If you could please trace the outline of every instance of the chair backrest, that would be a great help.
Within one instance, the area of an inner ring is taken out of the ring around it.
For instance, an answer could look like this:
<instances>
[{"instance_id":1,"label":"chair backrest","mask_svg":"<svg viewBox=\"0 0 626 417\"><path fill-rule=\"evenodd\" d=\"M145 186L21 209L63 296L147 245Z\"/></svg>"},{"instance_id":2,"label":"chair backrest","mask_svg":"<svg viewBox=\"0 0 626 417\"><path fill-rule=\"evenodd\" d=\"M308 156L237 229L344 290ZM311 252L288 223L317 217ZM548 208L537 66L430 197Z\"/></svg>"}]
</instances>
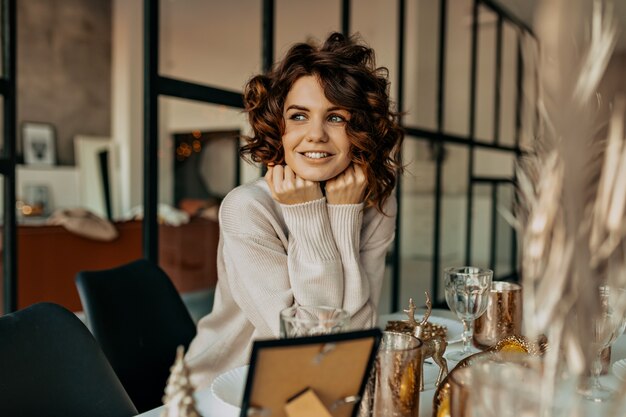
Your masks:
<instances>
[{"instance_id":1,"label":"chair backrest","mask_svg":"<svg viewBox=\"0 0 626 417\"><path fill-rule=\"evenodd\" d=\"M184 345L186 349L196 333L196 327L178 292L165 272L151 261L141 259L112 269L97 271L82 271L77 274L76 283L88 322L94 335L136 407L141 412L157 407L161 404L170 368L174 362L177 345Z\"/></svg>"},{"instance_id":2,"label":"chair backrest","mask_svg":"<svg viewBox=\"0 0 626 417\"><path fill-rule=\"evenodd\" d=\"M137 411L98 344L87 328L73 313L58 305L50 303L38 303L17 312L0 317L0 415L7 416L122 417L137 415Z\"/></svg>"}]
</instances>

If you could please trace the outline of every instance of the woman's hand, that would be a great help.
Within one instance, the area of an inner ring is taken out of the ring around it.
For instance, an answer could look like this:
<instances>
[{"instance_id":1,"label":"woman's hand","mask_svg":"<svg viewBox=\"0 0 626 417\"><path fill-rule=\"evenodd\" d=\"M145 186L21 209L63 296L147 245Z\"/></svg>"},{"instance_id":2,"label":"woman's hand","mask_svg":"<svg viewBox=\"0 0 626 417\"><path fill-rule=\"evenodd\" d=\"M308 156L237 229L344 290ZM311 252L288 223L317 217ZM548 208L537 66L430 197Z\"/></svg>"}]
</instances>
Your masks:
<instances>
[{"instance_id":1,"label":"woman's hand","mask_svg":"<svg viewBox=\"0 0 626 417\"><path fill-rule=\"evenodd\" d=\"M275 165L277 166L269 166L265 178L269 186L273 198L279 203L289 205L303 203L316 200L323 197L319 183L313 181L305 180L296 175L289 166Z\"/></svg>"},{"instance_id":2,"label":"woman's hand","mask_svg":"<svg viewBox=\"0 0 626 417\"><path fill-rule=\"evenodd\" d=\"M336 177L327 181L325 187L327 200L328 204L357 204L363 202L365 195L367 184L365 174L361 166L352 164Z\"/></svg>"}]
</instances>

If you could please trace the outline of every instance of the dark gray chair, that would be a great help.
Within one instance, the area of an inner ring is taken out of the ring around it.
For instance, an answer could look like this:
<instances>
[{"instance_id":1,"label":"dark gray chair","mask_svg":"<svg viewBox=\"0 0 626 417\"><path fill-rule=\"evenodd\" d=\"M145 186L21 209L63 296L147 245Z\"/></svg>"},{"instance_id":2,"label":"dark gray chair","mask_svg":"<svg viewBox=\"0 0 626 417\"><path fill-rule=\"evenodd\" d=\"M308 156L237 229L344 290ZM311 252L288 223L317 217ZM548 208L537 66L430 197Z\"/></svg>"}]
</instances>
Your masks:
<instances>
[{"instance_id":1,"label":"dark gray chair","mask_svg":"<svg viewBox=\"0 0 626 417\"><path fill-rule=\"evenodd\" d=\"M82 271L77 274L76 285L91 329L137 409L142 412L152 409L162 404L162 399L170 368L174 362L177 345L183 345L186 349L196 333L196 327L178 292L165 272L151 261L141 259L112 269L97 271Z\"/></svg>"},{"instance_id":2,"label":"dark gray chair","mask_svg":"<svg viewBox=\"0 0 626 417\"><path fill-rule=\"evenodd\" d=\"M82 417L124 417L137 415L137 411L97 342L87 328L73 313L58 305L50 303L40 303L0 318L0 416L37 416Z\"/></svg>"}]
</instances>

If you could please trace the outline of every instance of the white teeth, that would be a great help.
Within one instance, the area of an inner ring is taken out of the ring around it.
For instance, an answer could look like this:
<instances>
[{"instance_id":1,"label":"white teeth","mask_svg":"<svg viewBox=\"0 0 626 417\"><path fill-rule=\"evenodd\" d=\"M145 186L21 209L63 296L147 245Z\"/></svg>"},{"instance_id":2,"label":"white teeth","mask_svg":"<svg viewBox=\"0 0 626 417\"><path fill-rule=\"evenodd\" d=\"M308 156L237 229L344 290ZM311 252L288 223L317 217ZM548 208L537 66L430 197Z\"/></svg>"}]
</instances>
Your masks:
<instances>
[{"instance_id":1,"label":"white teeth","mask_svg":"<svg viewBox=\"0 0 626 417\"><path fill-rule=\"evenodd\" d=\"M313 159L317 159L324 158L329 156L329 154L324 152L305 152L304 155L309 158Z\"/></svg>"}]
</instances>

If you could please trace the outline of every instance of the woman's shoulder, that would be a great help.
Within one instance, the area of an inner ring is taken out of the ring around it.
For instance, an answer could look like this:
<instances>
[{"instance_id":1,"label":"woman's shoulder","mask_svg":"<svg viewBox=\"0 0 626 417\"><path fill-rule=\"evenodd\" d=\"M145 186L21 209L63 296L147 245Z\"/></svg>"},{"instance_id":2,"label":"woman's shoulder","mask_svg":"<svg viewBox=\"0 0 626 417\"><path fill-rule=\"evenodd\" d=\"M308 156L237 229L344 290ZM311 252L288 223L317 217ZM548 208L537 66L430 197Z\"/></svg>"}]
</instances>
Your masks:
<instances>
[{"instance_id":1,"label":"woman's shoulder","mask_svg":"<svg viewBox=\"0 0 626 417\"><path fill-rule=\"evenodd\" d=\"M245 206L252 203L271 203L273 200L267 184L264 178L259 178L257 179L239 186L230 191L224 199L222 205L237 207Z\"/></svg>"},{"instance_id":2,"label":"woman's shoulder","mask_svg":"<svg viewBox=\"0 0 626 417\"><path fill-rule=\"evenodd\" d=\"M397 215L397 200L394 192L388 197L383 205L382 213L374 206L369 207L365 210L364 217L364 222L369 223L379 221L386 219L394 219Z\"/></svg>"},{"instance_id":3,"label":"woman's shoulder","mask_svg":"<svg viewBox=\"0 0 626 417\"><path fill-rule=\"evenodd\" d=\"M366 242L373 238L376 240L380 238L387 239L388 236L392 236L395 230L397 211L397 202L395 193L392 193L387 199L383 206L383 214L375 207L368 207L365 211L363 221L363 225L361 233L361 239L362 243Z\"/></svg>"},{"instance_id":4,"label":"woman's shoulder","mask_svg":"<svg viewBox=\"0 0 626 417\"><path fill-rule=\"evenodd\" d=\"M276 204L272 197L267 184L264 178L260 178L251 182L238 186L227 194L222 203L220 209L220 224L227 230L235 231L240 230L246 230L251 231L251 227L257 226L265 220L270 221L276 216Z\"/></svg>"}]
</instances>

